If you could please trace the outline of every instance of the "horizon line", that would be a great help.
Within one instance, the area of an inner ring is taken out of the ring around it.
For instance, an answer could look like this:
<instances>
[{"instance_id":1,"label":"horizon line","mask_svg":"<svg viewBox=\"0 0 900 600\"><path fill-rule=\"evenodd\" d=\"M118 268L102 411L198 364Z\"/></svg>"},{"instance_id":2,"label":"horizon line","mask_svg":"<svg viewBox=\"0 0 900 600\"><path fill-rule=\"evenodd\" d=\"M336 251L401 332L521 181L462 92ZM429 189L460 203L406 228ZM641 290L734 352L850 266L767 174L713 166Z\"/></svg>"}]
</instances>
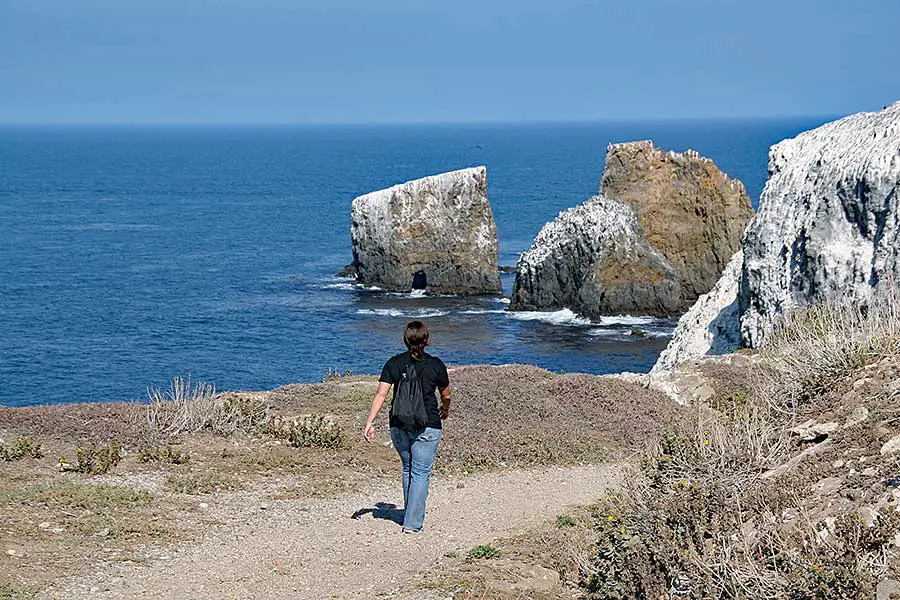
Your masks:
<instances>
[{"instance_id":1,"label":"horizon line","mask_svg":"<svg viewBox=\"0 0 900 600\"><path fill-rule=\"evenodd\" d=\"M621 117L570 119L551 119L491 120L483 119L461 120L421 120L391 121L387 120L363 121L126 121L0 121L0 127L5 128L27 127L64 128L91 127L131 127L135 128L166 127L233 127L237 128L250 127L375 127L408 126L462 126L485 125L573 125L626 123L719 122L770 121L794 119L833 120L847 115L833 112L832 114L797 114L730 116L634 117Z\"/></svg>"}]
</instances>

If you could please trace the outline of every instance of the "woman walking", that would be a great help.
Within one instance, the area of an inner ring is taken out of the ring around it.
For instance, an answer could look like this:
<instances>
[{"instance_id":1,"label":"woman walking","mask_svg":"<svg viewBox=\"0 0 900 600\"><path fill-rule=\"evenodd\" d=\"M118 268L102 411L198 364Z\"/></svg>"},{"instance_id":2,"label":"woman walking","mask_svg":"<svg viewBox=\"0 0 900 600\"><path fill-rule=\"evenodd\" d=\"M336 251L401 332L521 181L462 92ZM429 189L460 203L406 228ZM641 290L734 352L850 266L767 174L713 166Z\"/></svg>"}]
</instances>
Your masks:
<instances>
[{"instance_id":1,"label":"woman walking","mask_svg":"<svg viewBox=\"0 0 900 600\"><path fill-rule=\"evenodd\" d=\"M430 338L426 324L414 320L406 325L403 336L407 351L390 358L383 367L375 397L372 403L364 431L364 439L371 442L375 436L374 421L393 385L394 391L389 423L392 442L401 459L404 502L404 516L402 531L408 533L422 532L430 477L442 430L442 420L448 418L451 398L447 368L440 359L424 352ZM441 395L439 407L436 391Z\"/></svg>"}]
</instances>

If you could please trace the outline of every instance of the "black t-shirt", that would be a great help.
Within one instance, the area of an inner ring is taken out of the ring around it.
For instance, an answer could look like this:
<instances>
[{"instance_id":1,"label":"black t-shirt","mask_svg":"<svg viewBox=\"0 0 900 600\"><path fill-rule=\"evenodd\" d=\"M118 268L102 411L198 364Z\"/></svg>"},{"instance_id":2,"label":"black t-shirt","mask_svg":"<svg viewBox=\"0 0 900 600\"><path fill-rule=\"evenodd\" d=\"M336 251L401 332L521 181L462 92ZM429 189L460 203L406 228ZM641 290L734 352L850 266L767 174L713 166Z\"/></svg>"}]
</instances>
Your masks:
<instances>
[{"instance_id":1,"label":"black t-shirt","mask_svg":"<svg viewBox=\"0 0 900 600\"><path fill-rule=\"evenodd\" d=\"M441 429L441 422L436 390L449 386L449 379L447 369L444 363L438 358L425 353L421 359L413 362L422 385L425 407L428 417L427 427ZM398 382L412 359L408 351L390 358L383 367L379 381L391 384ZM390 427L397 426L391 417Z\"/></svg>"}]
</instances>

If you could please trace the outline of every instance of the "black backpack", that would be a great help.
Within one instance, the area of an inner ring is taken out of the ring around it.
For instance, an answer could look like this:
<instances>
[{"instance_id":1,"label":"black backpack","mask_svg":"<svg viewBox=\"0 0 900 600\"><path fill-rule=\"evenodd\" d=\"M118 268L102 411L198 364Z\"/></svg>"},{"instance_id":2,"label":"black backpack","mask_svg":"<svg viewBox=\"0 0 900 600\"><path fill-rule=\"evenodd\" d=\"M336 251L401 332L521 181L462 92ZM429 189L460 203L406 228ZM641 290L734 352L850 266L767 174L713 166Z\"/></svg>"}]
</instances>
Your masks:
<instances>
[{"instance_id":1,"label":"black backpack","mask_svg":"<svg viewBox=\"0 0 900 600\"><path fill-rule=\"evenodd\" d=\"M426 428L428 421L428 415L426 411L422 384L416 371L414 361L410 360L399 381L395 384L394 395L391 407L391 420L395 426L408 431Z\"/></svg>"}]
</instances>

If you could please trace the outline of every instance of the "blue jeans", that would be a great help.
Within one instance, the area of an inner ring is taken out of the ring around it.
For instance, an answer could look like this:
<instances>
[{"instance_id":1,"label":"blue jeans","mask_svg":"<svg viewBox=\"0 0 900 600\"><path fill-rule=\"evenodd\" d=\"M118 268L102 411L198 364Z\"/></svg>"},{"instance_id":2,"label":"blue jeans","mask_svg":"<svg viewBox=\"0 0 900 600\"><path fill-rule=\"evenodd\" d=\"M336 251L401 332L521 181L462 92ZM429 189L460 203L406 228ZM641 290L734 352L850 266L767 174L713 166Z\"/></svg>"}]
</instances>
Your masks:
<instances>
[{"instance_id":1,"label":"blue jeans","mask_svg":"<svg viewBox=\"0 0 900 600\"><path fill-rule=\"evenodd\" d=\"M402 460L402 479L404 499L404 515L403 528L419 532L423 529L430 476L441 435L441 429L430 428L408 431L397 428L391 428L391 439Z\"/></svg>"}]
</instances>

